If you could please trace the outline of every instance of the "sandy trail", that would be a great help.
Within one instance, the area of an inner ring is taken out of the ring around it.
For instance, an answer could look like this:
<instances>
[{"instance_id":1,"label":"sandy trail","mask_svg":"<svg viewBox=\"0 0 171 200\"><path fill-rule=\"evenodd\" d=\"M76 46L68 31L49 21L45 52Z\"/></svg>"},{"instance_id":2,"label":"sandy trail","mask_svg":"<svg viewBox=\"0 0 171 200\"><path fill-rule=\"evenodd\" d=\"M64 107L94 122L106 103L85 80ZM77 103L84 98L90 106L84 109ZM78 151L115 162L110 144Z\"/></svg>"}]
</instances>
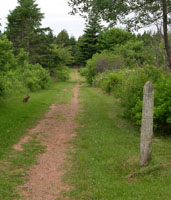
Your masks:
<instances>
[{"instance_id":1,"label":"sandy trail","mask_svg":"<svg viewBox=\"0 0 171 200\"><path fill-rule=\"evenodd\" d=\"M45 114L45 118L39 121L38 125L29 132L32 134L37 134L39 139L42 144L46 146L46 152L41 155L38 160L38 164L31 167L28 173L29 174L29 178L28 182L24 185L24 189L23 193L25 196L24 200L54 200L60 197L60 193L63 191L66 191L70 189L68 185L67 185L62 182L62 178L65 173L65 169L64 168L65 164L67 144L76 134L74 130L77 126L75 119L79 109L78 99L79 85L78 83L73 90L74 95L70 103L65 105L52 105L49 112ZM15 146L16 149L21 150L21 144L29 139L26 135L26 138Z\"/></svg>"}]
</instances>

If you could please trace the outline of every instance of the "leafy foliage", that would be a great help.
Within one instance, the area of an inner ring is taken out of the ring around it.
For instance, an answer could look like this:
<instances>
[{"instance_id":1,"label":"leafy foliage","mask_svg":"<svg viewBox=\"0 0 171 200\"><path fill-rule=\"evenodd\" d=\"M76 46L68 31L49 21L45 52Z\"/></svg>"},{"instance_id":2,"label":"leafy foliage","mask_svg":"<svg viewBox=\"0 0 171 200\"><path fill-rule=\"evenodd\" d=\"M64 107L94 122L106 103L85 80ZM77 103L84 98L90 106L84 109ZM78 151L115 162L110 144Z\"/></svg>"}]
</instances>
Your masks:
<instances>
[{"instance_id":1,"label":"leafy foliage","mask_svg":"<svg viewBox=\"0 0 171 200\"><path fill-rule=\"evenodd\" d=\"M12 47L12 43L8 41L7 37L5 35L1 37L0 42L0 54L1 52L0 61L0 96L8 95L12 95L13 93L20 92L24 92L35 91L41 89L47 88L51 82L51 79L48 71L44 69L41 65L37 64L36 65L30 64L29 63L28 53L26 53L22 48L18 56L14 56L13 50Z\"/></svg>"},{"instance_id":2,"label":"leafy foliage","mask_svg":"<svg viewBox=\"0 0 171 200\"><path fill-rule=\"evenodd\" d=\"M138 30L138 29L148 25L157 24L163 24L164 40L165 48L167 56L168 63L168 67L171 68L171 51L168 36L168 27L171 23L171 4L170 0L154 0L142 1L138 0L122 1L116 1L96 0L69 0L69 4L72 9L72 15L78 12L85 16L89 15L93 12L97 13L102 19L112 24L117 24L118 21L123 24L126 24L128 30L134 29Z\"/></svg>"},{"instance_id":3,"label":"leafy foliage","mask_svg":"<svg viewBox=\"0 0 171 200\"><path fill-rule=\"evenodd\" d=\"M111 29L107 29L103 31L99 34L98 41L98 45L97 43L98 49L98 51L108 50L112 50L117 46L124 45L127 41L136 39L135 35L128 31L117 28L113 28Z\"/></svg>"},{"instance_id":4,"label":"leafy foliage","mask_svg":"<svg viewBox=\"0 0 171 200\"><path fill-rule=\"evenodd\" d=\"M54 71L54 75L53 76L56 80L57 81L65 81L69 79L69 73L70 75L69 68L65 66L64 66L60 69L55 69Z\"/></svg>"},{"instance_id":5,"label":"leafy foliage","mask_svg":"<svg viewBox=\"0 0 171 200\"><path fill-rule=\"evenodd\" d=\"M52 44L50 50L50 55L52 56L50 56L48 65L51 72L52 72L54 71L52 70L57 68L58 70L64 66L66 66L70 64L71 62L72 64L72 57L70 47L61 47L55 44Z\"/></svg>"},{"instance_id":6,"label":"leafy foliage","mask_svg":"<svg viewBox=\"0 0 171 200\"><path fill-rule=\"evenodd\" d=\"M171 131L171 74L166 74L168 75L163 76L160 81L157 82L155 86L155 107L154 114L155 112L154 119L157 127L161 128L166 131L168 130Z\"/></svg>"},{"instance_id":7,"label":"leafy foliage","mask_svg":"<svg viewBox=\"0 0 171 200\"><path fill-rule=\"evenodd\" d=\"M114 54L119 55L121 55L123 57L125 64L126 67L132 68L136 66L142 66L148 64L153 64L155 63L154 56L153 54L149 54L149 52L144 48L144 44L143 41L134 40L130 40L125 43L126 44L121 45L117 45L114 50Z\"/></svg>"},{"instance_id":8,"label":"leafy foliage","mask_svg":"<svg viewBox=\"0 0 171 200\"><path fill-rule=\"evenodd\" d=\"M96 75L100 72L104 72L106 70L116 70L120 69L124 67L124 63L122 57L117 56L110 52L107 52L105 51L100 54L98 53L93 55L92 59L88 60L87 63L86 67L87 69L86 78L88 83L91 84L92 84L93 80L95 76Z\"/></svg>"},{"instance_id":9,"label":"leafy foliage","mask_svg":"<svg viewBox=\"0 0 171 200\"><path fill-rule=\"evenodd\" d=\"M16 64L14 56L12 47L12 43L8 41L7 37L4 35L0 37L0 73L6 72L11 69L14 69L16 66Z\"/></svg>"},{"instance_id":10,"label":"leafy foliage","mask_svg":"<svg viewBox=\"0 0 171 200\"><path fill-rule=\"evenodd\" d=\"M56 40L56 44L62 46L66 47L70 45L70 41L69 36L66 30L65 29L61 31L57 36Z\"/></svg>"},{"instance_id":11,"label":"leafy foliage","mask_svg":"<svg viewBox=\"0 0 171 200\"><path fill-rule=\"evenodd\" d=\"M156 67L148 65L141 68L135 68L130 70L126 69L118 71L113 72L109 71L106 71L102 73L97 73L93 76L91 76L91 80L94 86L99 87L109 93L111 92L115 94L115 95L119 100L125 108L125 117L132 119L135 123L139 125L141 124L142 112L143 88L145 83L150 80L155 86L155 96L154 117L155 127L161 130L161 128L167 132L171 131L171 122L170 118L171 114L171 86L170 81L171 83L171 78L170 73L166 75L163 74L162 70L156 68ZM87 72L86 76L89 75ZM87 79L90 80L90 78Z\"/></svg>"},{"instance_id":12,"label":"leafy foliage","mask_svg":"<svg viewBox=\"0 0 171 200\"><path fill-rule=\"evenodd\" d=\"M48 71L43 68L42 67L41 65L37 64L35 65L27 64L24 70L21 70L23 81L26 87L30 89L30 91L36 91L38 90L47 88L50 85L51 81Z\"/></svg>"}]
</instances>

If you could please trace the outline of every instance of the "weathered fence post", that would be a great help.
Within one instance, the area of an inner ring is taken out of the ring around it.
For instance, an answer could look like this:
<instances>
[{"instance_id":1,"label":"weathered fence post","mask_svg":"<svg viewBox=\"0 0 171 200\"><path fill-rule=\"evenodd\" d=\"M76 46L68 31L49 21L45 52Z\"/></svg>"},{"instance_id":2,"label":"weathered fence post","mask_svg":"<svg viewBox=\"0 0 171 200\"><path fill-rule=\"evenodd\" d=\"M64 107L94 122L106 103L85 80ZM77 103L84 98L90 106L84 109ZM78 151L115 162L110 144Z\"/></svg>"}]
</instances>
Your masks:
<instances>
[{"instance_id":1,"label":"weathered fence post","mask_svg":"<svg viewBox=\"0 0 171 200\"><path fill-rule=\"evenodd\" d=\"M153 116L154 98L154 88L153 84L149 81L145 84L144 88L143 105L142 118L141 131L141 135L140 154L140 165L141 167L146 166L149 162L151 158L152 150L152 145L153 127Z\"/></svg>"}]
</instances>

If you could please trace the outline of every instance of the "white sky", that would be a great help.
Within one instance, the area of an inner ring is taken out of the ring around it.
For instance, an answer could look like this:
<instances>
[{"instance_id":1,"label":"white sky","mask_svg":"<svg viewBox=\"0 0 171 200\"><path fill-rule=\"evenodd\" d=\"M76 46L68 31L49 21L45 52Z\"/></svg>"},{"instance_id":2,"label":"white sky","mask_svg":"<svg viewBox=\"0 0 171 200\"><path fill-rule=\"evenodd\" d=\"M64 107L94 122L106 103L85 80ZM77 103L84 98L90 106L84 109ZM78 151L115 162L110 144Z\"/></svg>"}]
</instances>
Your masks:
<instances>
[{"instance_id":1,"label":"white sky","mask_svg":"<svg viewBox=\"0 0 171 200\"><path fill-rule=\"evenodd\" d=\"M45 27L49 27L53 30L55 35L57 35L61 30L66 29L70 36L73 35L77 38L81 35L83 34L84 24L84 19L82 19L79 15L73 16L72 16L68 14L71 9L68 5L66 0L37 0L36 2L39 6L40 9L41 7L41 12L45 14L45 18L42 21L42 26ZM1 2L0 11L0 22L2 25L2 27L0 27L1 30L4 30L4 27L6 27L6 18L9 13L9 10L13 10L17 5L17 0L4 0Z\"/></svg>"},{"instance_id":2,"label":"white sky","mask_svg":"<svg viewBox=\"0 0 171 200\"><path fill-rule=\"evenodd\" d=\"M39 6L37 7L41 8L41 12L45 14L45 18L42 21L42 26L45 27L50 27L53 31L53 32L56 36L61 30L66 29L70 36L73 35L77 38L83 34L83 30L85 25L85 20L78 15L74 16L68 14L71 10L67 3L67 0L37 0L36 2ZM9 10L13 10L17 5L17 0L2 0L0 8L0 22L2 25L2 27L0 27L0 30L4 30L4 27L6 27L6 22L7 22L6 18L9 13ZM149 28L146 29L144 28L137 31L143 34L144 30L149 30Z\"/></svg>"}]
</instances>

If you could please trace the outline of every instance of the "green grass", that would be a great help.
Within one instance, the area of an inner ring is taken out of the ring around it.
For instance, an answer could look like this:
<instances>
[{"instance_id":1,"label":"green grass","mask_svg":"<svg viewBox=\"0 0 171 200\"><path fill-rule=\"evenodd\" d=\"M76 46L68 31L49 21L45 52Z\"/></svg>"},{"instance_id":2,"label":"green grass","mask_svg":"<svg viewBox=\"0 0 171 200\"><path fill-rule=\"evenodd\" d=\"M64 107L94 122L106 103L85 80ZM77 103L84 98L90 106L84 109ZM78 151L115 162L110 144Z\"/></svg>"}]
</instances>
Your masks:
<instances>
[{"instance_id":1,"label":"green grass","mask_svg":"<svg viewBox=\"0 0 171 200\"><path fill-rule=\"evenodd\" d=\"M72 89L76 83L73 81L68 81L54 84L48 89L33 93L30 95L31 97L28 103L23 103L22 100L23 96L17 96L9 98L0 102L0 200L24 199L20 193L20 188L24 183L27 179L27 171L30 166L36 163L37 157L40 153L44 152L45 147L40 144L35 135L31 141L30 141L24 145L24 151L16 151L12 148L26 133L28 128L33 127L48 109L52 103L59 104L64 104L68 103L73 95Z\"/></svg>"},{"instance_id":2,"label":"green grass","mask_svg":"<svg viewBox=\"0 0 171 200\"><path fill-rule=\"evenodd\" d=\"M5 100L1 100L0 103L0 159L6 155L14 144L18 142L18 141L26 131L28 127L35 125L38 119L40 119L44 112L47 111L50 105L55 102L59 104L63 104L68 103L72 95L71 87L72 89L75 83L73 82L60 82L62 83L57 83L52 85L51 88L30 94L31 97L28 103L23 103L22 100L23 96L14 96Z\"/></svg>"},{"instance_id":3,"label":"green grass","mask_svg":"<svg viewBox=\"0 0 171 200\"><path fill-rule=\"evenodd\" d=\"M71 199L86 200L158 200L171 200L171 158L170 154L171 150L171 138L154 138L153 147L153 158L149 166L141 169L139 166L139 149L140 137L139 128L132 125L129 122L122 118L122 113L123 111L118 102L111 96L107 96L93 88L82 86L80 93L80 99L82 106L82 111L78 117L78 121L82 125L77 129L78 135L73 141L75 150L69 157L71 160L72 166L65 178L72 186L70 192L65 194Z\"/></svg>"},{"instance_id":4,"label":"green grass","mask_svg":"<svg viewBox=\"0 0 171 200\"><path fill-rule=\"evenodd\" d=\"M20 191L20 188L24 183L27 179L27 173L28 167L36 163L37 156L41 153L43 153L45 149L36 139L31 140L31 141L24 145L24 150L22 151L13 151L5 160L5 164L4 161L1 163L0 172L0 199L3 200L8 200L19 199L21 200L23 196Z\"/></svg>"}]
</instances>

